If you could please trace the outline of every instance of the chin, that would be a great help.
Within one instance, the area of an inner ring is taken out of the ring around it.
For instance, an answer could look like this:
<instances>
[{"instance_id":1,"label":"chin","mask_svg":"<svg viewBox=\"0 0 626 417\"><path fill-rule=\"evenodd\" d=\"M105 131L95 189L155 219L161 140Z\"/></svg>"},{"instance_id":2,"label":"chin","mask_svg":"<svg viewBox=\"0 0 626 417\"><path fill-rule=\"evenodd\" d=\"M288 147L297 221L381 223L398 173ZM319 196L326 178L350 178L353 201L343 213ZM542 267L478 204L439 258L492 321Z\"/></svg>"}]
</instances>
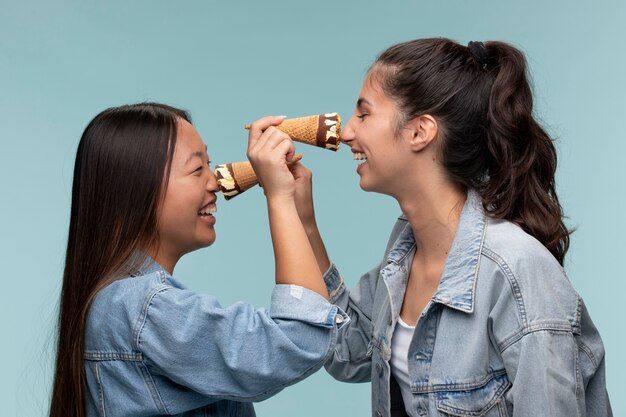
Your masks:
<instances>
[{"instance_id":1,"label":"chin","mask_svg":"<svg viewBox=\"0 0 626 417\"><path fill-rule=\"evenodd\" d=\"M213 233L209 236L204 236L198 239L198 248L205 248L210 246L215 242L216 238L216 235L217 234Z\"/></svg>"},{"instance_id":2,"label":"chin","mask_svg":"<svg viewBox=\"0 0 626 417\"><path fill-rule=\"evenodd\" d=\"M366 192L371 192L386 195L393 195L383 187L361 181L359 185L362 190Z\"/></svg>"},{"instance_id":3,"label":"chin","mask_svg":"<svg viewBox=\"0 0 626 417\"><path fill-rule=\"evenodd\" d=\"M362 178L360 179L359 185L362 190L368 192L379 192L375 186L373 184L369 183Z\"/></svg>"},{"instance_id":4,"label":"chin","mask_svg":"<svg viewBox=\"0 0 626 417\"><path fill-rule=\"evenodd\" d=\"M204 247L208 247L212 245L215 241L216 240L216 236L214 235L211 239L207 240L203 246Z\"/></svg>"}]
</instances>

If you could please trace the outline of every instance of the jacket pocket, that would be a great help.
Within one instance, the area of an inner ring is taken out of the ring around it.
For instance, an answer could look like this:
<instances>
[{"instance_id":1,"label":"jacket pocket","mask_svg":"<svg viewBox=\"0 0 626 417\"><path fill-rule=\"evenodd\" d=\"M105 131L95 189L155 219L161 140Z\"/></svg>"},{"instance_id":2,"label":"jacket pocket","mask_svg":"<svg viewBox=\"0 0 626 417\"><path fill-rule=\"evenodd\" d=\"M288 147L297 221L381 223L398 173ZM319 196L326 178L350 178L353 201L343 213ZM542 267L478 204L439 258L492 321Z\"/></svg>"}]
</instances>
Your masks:
<instances>
[{"instance_id":1,"label":"jacket pocket","mask_svg":"<svg viewBox=\"0 0 626 417\"><path fill-rule=\"evenodd\" d=\"M436 393L436 404L438 411L445 416L474 417L508 416L504 402L504 394L507 392L511 385L504 371L500 371L490 375L486 383L480 385L474 388L464 389L455 388L454 390L446 391L441 391Z\"/></svg>"}]
</instances>

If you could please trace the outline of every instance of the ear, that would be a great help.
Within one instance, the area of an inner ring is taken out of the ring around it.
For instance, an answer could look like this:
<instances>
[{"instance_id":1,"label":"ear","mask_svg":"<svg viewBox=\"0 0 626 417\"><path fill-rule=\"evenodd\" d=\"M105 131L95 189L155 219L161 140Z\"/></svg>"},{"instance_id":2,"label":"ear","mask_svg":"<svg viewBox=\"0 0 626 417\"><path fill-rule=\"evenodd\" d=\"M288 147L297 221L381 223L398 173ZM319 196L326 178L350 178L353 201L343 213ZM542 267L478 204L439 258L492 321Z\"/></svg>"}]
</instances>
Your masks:
<instances>
[{"instance_id":1,"label":"ear","mask_svg":"<svg viewBox=\"0 0 626 417\"><path fill-rule=\"evenodd\" d=\"M438 137L438 124L435 118L429 114L425 114L417 117L412 120L406 125L407 133L410 135L409 140L409 145L413 151L418 152L424 149Z\"/></svg>"}]
</instances>

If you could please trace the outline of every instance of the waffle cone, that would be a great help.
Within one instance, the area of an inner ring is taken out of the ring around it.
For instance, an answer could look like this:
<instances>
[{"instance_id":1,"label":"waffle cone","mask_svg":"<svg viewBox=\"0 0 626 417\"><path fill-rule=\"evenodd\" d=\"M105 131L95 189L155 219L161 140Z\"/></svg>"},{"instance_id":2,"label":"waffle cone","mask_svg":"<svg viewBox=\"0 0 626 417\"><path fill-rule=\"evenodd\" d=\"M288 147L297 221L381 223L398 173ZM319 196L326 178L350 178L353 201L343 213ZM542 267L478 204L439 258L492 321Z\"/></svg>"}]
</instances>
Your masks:
<instances>
[{"instance_id":1,"label":"waffle cone","mask_svg":"<svg viewBox=\"0 0 626 417\"><path fill-rule=\"evenodd\" d=\"M245 161L243 162L235 162L231 164L231 173L241 193L247 190L255 185L259 182L257 177L249 161Z\"/></svg>"},{"instance_id":2,"label":"waffle cone","mask_svg":"<svg viewBox=\"0 0 626 417\"><path fill-rule=\"evenodd\" d=\"M320 115L315 115L313 116L309 116L289 119L285 119L281 124L277 126L278 129L288 134L292 140L311 145L317 146L317 137Z\"/></svg>"},{"instance_id":3,"label":"waffle cone","mask_svg":"<svg viewBox=\"0 0 626 417\"><path fill-rule=\"evenodd\" d=\"M280 130L288 134L291 139L295 141L326 149L334 151L338 150L340 143L341 121L339 114L335 112L289 119L285 119L276 127ZM245 129L250 129L251 125L244 125Z\"/></svg>"}]
</instances>

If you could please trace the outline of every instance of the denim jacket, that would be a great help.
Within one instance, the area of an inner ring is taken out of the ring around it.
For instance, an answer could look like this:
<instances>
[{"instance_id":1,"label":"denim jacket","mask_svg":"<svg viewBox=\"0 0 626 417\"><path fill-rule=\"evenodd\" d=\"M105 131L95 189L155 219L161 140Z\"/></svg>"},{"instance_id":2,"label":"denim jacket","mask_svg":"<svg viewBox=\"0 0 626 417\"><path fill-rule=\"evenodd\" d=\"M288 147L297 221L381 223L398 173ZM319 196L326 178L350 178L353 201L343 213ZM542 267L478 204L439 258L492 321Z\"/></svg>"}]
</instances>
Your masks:
<instances>
[{"instance_id":1,"label":"denim jacket","mask_svg":"<svg viewBox=\"0 0 626 417\"><path fill-rule=\"evenodd\" d=\"M511 416L522 417L557 416L612 416L605 384L604 349L600 336L590 318L581 298L572 287L561 266L543 245L511 222L486 217L479 194L470 191L461 215L457 231L438 287L422 313L416 326L407 357L412 402L409 416ZM355 289L349 292L334 265L324 274L332 302L346 311L352 320L340 331L334 354L324 366L336 379L351 382L372 381L372 412L375 417L406 415L397 384L390 373L391 339L400 311L416 245L408 220L402 215L394 227L383 261L361 278Z\"/></svg>"},{"instance_id":2,"label":"denim jacket","mask_svg":"<svg viewBox=\"0 0 626 417\"><path fill-rule=\"evenodd\" d=\"M270 311L239 302L229 307L222 307L214 297L187 290L152 260L148 259L137 275L116 281L99 292L93 302L87 320L85 357L87 415L104 417L173 415L184 416L233 416L246 417L255 415L251 402L263 400L318 370L329 356L336 341L338 328L350 321L345 313L314 292L298 286L278 285L273 289Z\"/></svg>"}]
</instances>

